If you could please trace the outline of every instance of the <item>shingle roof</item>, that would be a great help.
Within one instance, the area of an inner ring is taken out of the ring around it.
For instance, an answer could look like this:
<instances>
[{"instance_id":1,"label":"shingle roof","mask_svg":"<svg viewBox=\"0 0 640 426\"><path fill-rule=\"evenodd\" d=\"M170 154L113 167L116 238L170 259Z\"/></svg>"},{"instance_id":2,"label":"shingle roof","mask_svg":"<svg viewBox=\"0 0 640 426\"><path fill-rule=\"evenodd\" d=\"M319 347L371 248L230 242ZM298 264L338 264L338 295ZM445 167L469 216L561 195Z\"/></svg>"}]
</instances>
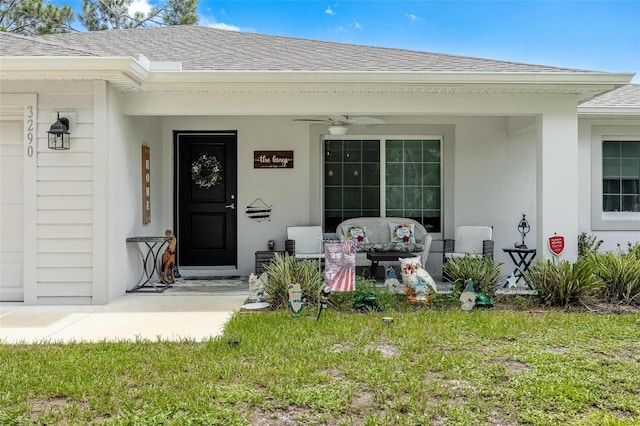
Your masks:
<instances>
[{"instance_id":1,"label":"shingle roof","mask_svg":"<svg viewBox=\"0 0 640 426\"><path fill-rule=\"evenodd\" d=\"M605 93L585 102L581 103L579 107L640 107L640 85L636 84L629 84Z\"/></svg>"},{"instance_id":2,"label":"shingle roof","mask_svg":"<svg viewBox=\"0 0 640 426\"><path fill-rule=\"evenodd\" d=\"M77 50L72 47L67 47L39 38L28 37L6 32L0 32L0 56L95 56L90 52Z\"/></svg>"},{"instance_id":3,"label":"shingle roof","mask_svg":"<svg viewBox=\"0 0 640 426\"><path fill-rule=\"evenodd\" d=\"M40 36L35 39L57 45L61 48L77 50L79 55L89 53L99 56L128 56L137 57L142 54L153 61L180 61L184 70L257 71L345 71L364 72L368 71L437 72L528 72L561 73L586 72L582 70L510 62L408 50L355 45L249 33L226 31L207 27L184 25L176 26L61 34ZM39 55L37 49L31 49L27 55ZM39 53L51 56L52 51Z\"/></svg>"}]
</instances>

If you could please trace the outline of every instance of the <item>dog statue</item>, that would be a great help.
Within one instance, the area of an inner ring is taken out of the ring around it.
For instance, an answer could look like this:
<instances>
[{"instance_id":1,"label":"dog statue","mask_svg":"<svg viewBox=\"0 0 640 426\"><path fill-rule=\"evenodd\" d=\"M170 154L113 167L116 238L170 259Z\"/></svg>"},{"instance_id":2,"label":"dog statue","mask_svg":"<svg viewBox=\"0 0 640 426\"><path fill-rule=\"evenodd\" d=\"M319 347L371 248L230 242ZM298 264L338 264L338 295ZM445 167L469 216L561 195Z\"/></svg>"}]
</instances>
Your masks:
<instances>
[{"instance_id":1,"label":"dog statue","mask_svg":"<svg viewBox=\"0 0 640 426\"><path fill-rule=\"evenodd\" d=\"M165 230L165 236L171 238L168 243L168 245L164 252L162 256L162 278L165 283L172 284L175 282L175 277L174 272L176 261L176 250L177 240L170 229Z\"/></svg>"}]
</instances>

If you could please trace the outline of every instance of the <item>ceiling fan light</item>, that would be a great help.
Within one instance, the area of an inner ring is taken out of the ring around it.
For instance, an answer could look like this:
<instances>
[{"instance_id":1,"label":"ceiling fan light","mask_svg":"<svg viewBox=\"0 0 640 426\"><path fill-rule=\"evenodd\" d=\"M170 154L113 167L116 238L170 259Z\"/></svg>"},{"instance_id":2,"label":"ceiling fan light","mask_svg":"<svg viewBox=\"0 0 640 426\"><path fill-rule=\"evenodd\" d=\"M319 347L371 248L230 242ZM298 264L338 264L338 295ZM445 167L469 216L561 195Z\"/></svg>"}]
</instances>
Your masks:
<instances>
[{"instance_id":1,"label":"ceiling fan light","mask_svg":"<svg viewBox=\"0 0 640 426\"><path fill-rule=\"evenodd\" d=\"M349 129L345 126L329 126L328 130L331 135L346 135L348 130Z\"/></svg>"}]
</instances>

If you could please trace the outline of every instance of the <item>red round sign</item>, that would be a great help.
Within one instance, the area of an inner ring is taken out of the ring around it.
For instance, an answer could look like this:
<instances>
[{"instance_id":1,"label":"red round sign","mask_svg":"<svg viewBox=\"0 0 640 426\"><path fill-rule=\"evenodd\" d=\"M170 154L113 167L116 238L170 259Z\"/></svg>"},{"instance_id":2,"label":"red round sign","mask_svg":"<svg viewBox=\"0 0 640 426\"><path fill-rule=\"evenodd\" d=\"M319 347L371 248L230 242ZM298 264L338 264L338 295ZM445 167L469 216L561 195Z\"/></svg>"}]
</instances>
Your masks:
<instances>
[{"instance_id":1,"label":"red round sign","mask_svg":"<svg viewBox=\"0 0 640 426\"><path fill-rule=\"evenodd\" d=\"M555 235L548 238L548 245L550 250L554 255L558 256L564 251L565 245L565 240L564 236L556 235Z\"/></svg>"}]
</instances>

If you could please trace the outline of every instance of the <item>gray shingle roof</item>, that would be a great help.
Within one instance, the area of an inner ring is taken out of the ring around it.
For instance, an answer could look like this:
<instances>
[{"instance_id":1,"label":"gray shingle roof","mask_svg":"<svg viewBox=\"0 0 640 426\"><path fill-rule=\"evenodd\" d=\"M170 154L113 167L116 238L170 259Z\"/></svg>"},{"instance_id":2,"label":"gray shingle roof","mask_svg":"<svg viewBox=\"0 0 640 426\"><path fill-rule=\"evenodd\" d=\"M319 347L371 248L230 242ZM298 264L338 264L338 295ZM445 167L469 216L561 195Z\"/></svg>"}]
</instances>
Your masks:
<instances>
[{"instance_id":1,"label":"gray shingle roof","mask_svg":"<svg viewBox=\"0 0 640 426\"><path fill-rule=\"evenodd\" d=\"M92 53L78 50L71 47L67 47L39 38L28 37L6 32L0 32L0 56L94 56Z\"/></svg>"},{"instance_id":2,"label":"gray shingle roof","mask_svg":"<svg viewBox=\"0 0 640 426\"><path fill-rule=\"evenodd\" d=\"M640 107L640 85L636 84L629 84L608 92L580 104L581 107Z\"/></svg>"},{"instance_id":3,"label":"gray shingle roof","mask_svg":"<svg viewBox=\"0 0 640 426\"><path fill-rule=\"evenodd\" d=\"M98 56L129 56L136 57L141 54L153 61L180 61L184 70L257 71L349 71L360 72L371 71L460 72L530 72L561 73L586 72L582 70L535 65L416 51L336 43L259 34L227 31L206 27L186 25L176 26L49 35L36 37L36 39L87 54L92 53ZM34 48L30 50L29 55L38 55ZM51 51L40 54L52 55Z\"/></svg>"}]
</instances>

